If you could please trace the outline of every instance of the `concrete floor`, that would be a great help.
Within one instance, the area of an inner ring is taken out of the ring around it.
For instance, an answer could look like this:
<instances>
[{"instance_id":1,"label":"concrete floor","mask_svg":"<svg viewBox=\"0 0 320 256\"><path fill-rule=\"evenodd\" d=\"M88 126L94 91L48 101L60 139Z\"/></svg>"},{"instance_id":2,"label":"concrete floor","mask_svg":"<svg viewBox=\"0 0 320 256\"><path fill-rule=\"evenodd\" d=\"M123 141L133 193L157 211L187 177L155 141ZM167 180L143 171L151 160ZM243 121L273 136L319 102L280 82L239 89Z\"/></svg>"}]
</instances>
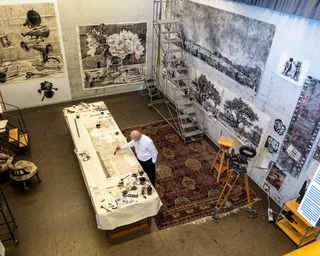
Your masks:
<instances>
[{"instance_id":1,"label":"concrete floor","mask_svg":"<svg viewBox=\"0 0 320 256\"><path fill-rule=\"evenodd\" d=\"M208 220L195 224L188 224L158 231L153 223L150 231L137 234L111 242L107 239L105 231L97 229L94 211L84 183L76 157L73 151L73 143L63 116L62 109L66 106L70 106L78 102L67 103L41 107L22 111L30 134L32 150L31 155L15 157L31 160L39 166L42 182L38 183L34 180L28 192L24 191L20 186L9 184L8 179L2 175L1 184L14 215L19 226L16 233L19 243L17 247L9 241L5 243L7 256L51 256L78 255L95 256L102 255L125 256L146 255L150 256L175 255L258 256L280 256L295 249L294 245L285 235L266 220L267 203L265 194L257 190L262 200L254 205L259 214L257 218L250 219L247 212L243 211L224 218L218 223ZM147 97L143 97L140 92L131 93L86 100L87 103L104 100L121 129L162 119L155 111L147 106L148 101Z\"/></svg>"}]
</instances>

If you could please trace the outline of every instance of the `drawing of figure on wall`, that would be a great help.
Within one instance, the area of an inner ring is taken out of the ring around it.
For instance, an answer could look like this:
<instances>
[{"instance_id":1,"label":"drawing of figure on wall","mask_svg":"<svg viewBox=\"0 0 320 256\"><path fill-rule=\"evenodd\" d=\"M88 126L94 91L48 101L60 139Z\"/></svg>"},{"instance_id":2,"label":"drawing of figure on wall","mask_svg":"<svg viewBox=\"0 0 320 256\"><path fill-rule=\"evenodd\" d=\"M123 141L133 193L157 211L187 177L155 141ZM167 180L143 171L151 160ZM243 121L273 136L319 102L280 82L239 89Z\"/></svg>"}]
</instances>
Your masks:
<instances>
[{"instance_id":1,"label":"drawing of figure on wall","mask_svg":"<svg viewBox=\"0 0 320 256\"><path fill-rule=\"evenodd\" d=\"M27 52L32 49L39 52L42 60L40 64L34 64L38 71L45 69L60 69L60 59L53 57L49 57L49 54L53 52L53 48L52 44L44 42L50 35L50 30L47 25L41 25L41 18L40 14L36 11L32 9L28 11L25 23L23 25L30 29L29 31L21 34L24 37L30 37L28 40L20 42L20 47ZM48 63L50 58L50 65Z\"/></svg>"},{"instance_id":2,"label":"drawing of figure on wall","mask_svg":"<svg viewBox=\"0 0 320 256\"><path fill-rule=\"evenodd\" d=\"M302 62L300 61L298 61L294 63L295 67L295 71L292 77L295 81L298 81L299 79L299 75L300 77Z\"/></svg>"},{"instance_id":3,"label":"drawing of figure on wall","mask_svg":"<svg viewBox=\"0 0 320 256\"><path fill-rule=\"evenodd\" d=\"M285 64L284 68L282 72L282 74L286 76L291 76L288 74L290 74L293 67L293 58L290 58L289 60L285 62Z\"/></svg>"},{"instance_id":4,"label":"drawing of figure on wall","mask_svg":"<svg viewBox=\"0 0 320 256\"><path fill-rule=\"evenodd\" d=\"M33 49L39 51L41 54L42 59L42 63L46 63L49 59L49 55L52 51L53 53L53 48L51 44L45 44L41 41L37 41L28 43L22 41L21 43L20 41L20 46L23 50L28 51L31 49Z\"/></svg>"},{"instance_id":5,"label":"drawing of figure on wall","mask_svg":"<svg viewBox=\"0 0 320 256\"><path fill-rule=\"evenodd\" d=\"M0 12L3 16L0 21L2 30L0 34L0 83L9 83L22 82L28 79L51 76L50 77L62 76L64 72L64 65L61 50L60 36L54 3L45 3L41 0L40 3L33 3L0 5Z\"/></svg>"},{"instance_id":6,"label":"drawing of figure on wall","mask_svg":"<svg viewBox=\"0 0 320 256\"><path fill-rule=\"evenodd\" d=\"M297 56L294 56L285 52L285 53L282 54L278 65L277 72L281 77L297 85L302 85L305 76L309 67L309 62Z\"/></svg>"}]
</instances>

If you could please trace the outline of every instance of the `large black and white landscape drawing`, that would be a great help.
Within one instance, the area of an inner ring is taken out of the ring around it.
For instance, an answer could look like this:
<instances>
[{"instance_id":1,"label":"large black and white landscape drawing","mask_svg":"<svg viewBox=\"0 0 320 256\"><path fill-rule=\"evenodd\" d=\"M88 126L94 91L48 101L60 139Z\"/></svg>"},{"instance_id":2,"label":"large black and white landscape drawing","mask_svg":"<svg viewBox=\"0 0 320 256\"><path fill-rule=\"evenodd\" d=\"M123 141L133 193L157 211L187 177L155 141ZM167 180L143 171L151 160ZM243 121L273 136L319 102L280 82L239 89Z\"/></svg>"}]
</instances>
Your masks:
<instances>
[{"instance_id":1,"label":"large black and white landscape drawing","mask_svg":"<svg viewBox=\"0 0 320 256\"><path fill-rule=\"evenodd\" d=\"M277 161L280 168L288 172L293 176L299 176L316 138L320 129L320 80L308 76L303 87L292 118L279 153Z\"/></svg>"},{"instance_id":2,"label":"large black and white landscape drawing","mask_svg":"<svg viewBox=\"0 0 320 256\"><path fill-rule=\"evenodd\" d=\"M260 111L256 110L241 98L224 89L224 93L223 96L215 86L205 75L201 74L193 83L195 98L198 103L202 106L208 117L218 121L242 139L247 144L251 144L256 147L258 147L260 143L263 131L262 127L266 127L269 120L267 116L263 115Z\"/></svg>"},{"instance_id":3,"label":"large black and white landscape drawing","mask_svg":"<svg viewBox=\"0 0 320 256\"><path fill-rule=\"evenodd\" d=\"M40 77L55 76L61 76L64 72L64 65L60 47L60 36L57 24L57 19L55 11L55 7L53 3L28 3L24 4L0 5L0 83L12 83Z\"/></svg>"},{"instance_id":4,"label":"large black and white landscape drawing","mask_svg":"<svg viewBox=\"0 0 320 256\"><path fill-rule=\"evenodd\" d=\"M181 9L179 14L182 21L182 37L184 41L185 50L194 56L202 60L215 69L223 73L241 85L257 91L268 56L275 31L275 26L271 24L253 19L233 13L189 1L184 1L180 6Z\"/></svg>"},{"instance_id":5,"label":"large black and white landscape drawing","mask_svg":"<svg viewBox=\"0 0 320 256\"><path fill-rule=\"evenodd\" d=\"M79 27L79 36L81 60L80 59L83 79L83 87L86 89L94 89L114 85L129 84L143 81L145 79L146 49L147 22L137 23L105 24L82 26Z\"/></svg>"}]
</instances>

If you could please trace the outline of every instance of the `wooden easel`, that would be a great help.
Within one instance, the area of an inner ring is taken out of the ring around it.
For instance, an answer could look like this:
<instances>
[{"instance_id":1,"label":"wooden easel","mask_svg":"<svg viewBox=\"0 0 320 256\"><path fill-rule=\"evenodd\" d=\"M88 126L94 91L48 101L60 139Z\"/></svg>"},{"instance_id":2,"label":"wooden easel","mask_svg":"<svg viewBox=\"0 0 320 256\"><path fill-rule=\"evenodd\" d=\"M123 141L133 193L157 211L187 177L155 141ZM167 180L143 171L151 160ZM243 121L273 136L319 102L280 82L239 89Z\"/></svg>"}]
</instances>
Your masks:
<instances>
[{"instance_id":1,"label":"wooden easel","mask_svg":"<svg viewBox=\"0 0 320 256\"><path fill-rule=\"evenodd\" d=\"M219 182L221 173L230 169L230 163L229 159L226 159L226 153L227 155L229 149L232 147L234 142L232 138L230 137L225 136L221 136L218 141L220 148L217 155L214 160L211 167L210 172L214 169L215 170L218 172L217 181L218 184Z\"/></svg>"}]
</instances>

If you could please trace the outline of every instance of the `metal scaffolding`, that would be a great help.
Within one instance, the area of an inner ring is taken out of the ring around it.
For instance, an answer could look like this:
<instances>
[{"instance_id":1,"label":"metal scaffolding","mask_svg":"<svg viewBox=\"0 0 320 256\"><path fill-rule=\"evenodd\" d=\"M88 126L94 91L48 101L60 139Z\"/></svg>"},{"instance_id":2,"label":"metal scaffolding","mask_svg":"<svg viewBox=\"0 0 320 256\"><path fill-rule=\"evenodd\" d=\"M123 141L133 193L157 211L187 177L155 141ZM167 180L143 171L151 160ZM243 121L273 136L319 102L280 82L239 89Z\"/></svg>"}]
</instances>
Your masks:
<instances>
[{"instance_id":1,"label":"metal scaffolding","mask_svg":"<svg viewBox=\"0 0 320 256\"><path fill-rule=\"evenodd\" d=\"M157 112L166 120L185 142L190 142L203 138L203 132L197 120L197 116L195 106L195 99L192 88L192 83L190 75L190 67L186 64L182 34L181 24L177 13L178 9L176 0L154 0L153 8L152 59L152 71L153 79L147 80L146 85L150 99L150 106L154 107ZM162 103L166 105L171 117L167 119L157 106Z\"/></svg>"}]
</instances>

